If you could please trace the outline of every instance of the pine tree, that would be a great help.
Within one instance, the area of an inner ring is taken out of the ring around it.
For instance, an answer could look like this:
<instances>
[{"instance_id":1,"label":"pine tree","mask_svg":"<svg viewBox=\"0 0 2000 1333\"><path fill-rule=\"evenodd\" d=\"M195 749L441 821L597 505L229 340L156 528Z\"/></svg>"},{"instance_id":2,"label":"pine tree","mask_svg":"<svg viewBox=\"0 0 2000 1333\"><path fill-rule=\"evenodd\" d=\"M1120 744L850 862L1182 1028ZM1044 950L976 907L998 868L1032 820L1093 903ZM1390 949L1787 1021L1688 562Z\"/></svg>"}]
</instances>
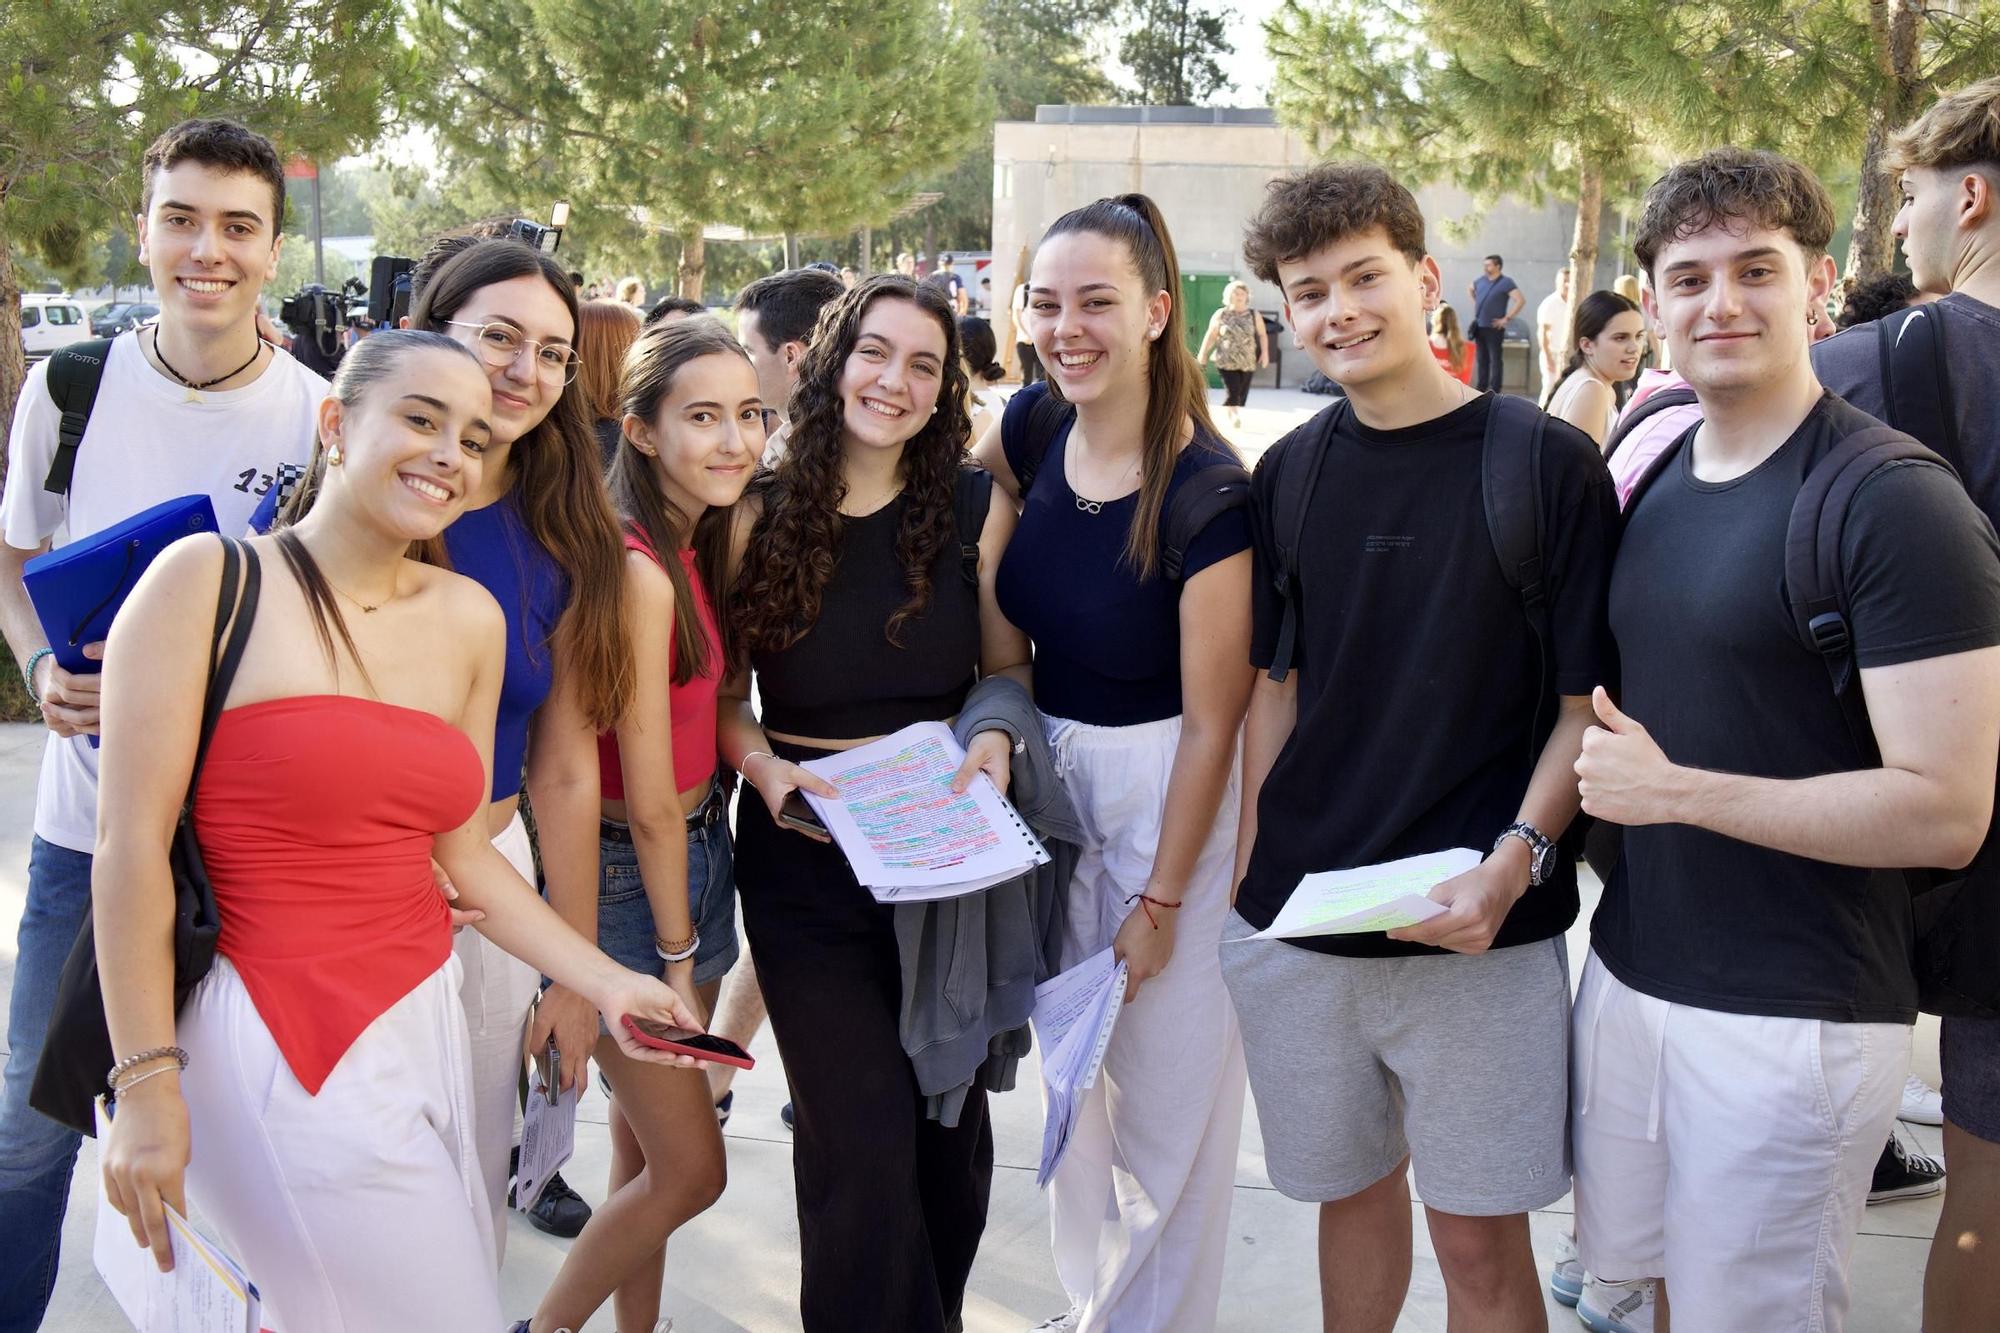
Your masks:
<instances>
[{"instance_id":1,"label":"pine tree","mask_svg":"<svg viewBox=\"0 0 2000 1333\"><path fill-rule=\"evenodd\" d=\"M73 279L83 277L107 232L130 227L140 196L139 160L147 143L164 128L191 115L230 115L275 139L283 152L328 160L372 137L394 106L394 90L407 66L394 37L395 0L274 0L256 7L215 0L39 0L0 6L0 276L0 421L11 421L23 374L17 257L35 257Z\"/></svg>"},{"instance_id":2,"label":"pine tree","mask_svg":"<svg viewBox=\"0 0 2000 1333\"><path fill-rule=\"evenodd\" d=\"M831 0L810 6L747 0L724 11L686 0L595 0L594 4L488 6L463 0L416 0L412 24L432 92L423 113L446 145L522 195L549 189L569 199L581 222L597 215L643 216L680 239L679 288L698 297L703 285L703 226L727 221L806 233L833 232L888 217L911 173L954 159L980 127L983 90L964 75L977 47L950 0Z\"/></svg>"},{"instance_id":3,"label":"pine tree","mask_svg":"<svg viewBox=\"0 0 2000 1333\"><path fill-rule=\"evenodd\" d=\"M1129 29L1120 41L1119 57L1134 75L1139 99L1149 105L1201 105L1230 85L1218 58L1234 52L1227 38L1224 14L1189 0L1128 0Z\"/></svg>"}]
</instances>

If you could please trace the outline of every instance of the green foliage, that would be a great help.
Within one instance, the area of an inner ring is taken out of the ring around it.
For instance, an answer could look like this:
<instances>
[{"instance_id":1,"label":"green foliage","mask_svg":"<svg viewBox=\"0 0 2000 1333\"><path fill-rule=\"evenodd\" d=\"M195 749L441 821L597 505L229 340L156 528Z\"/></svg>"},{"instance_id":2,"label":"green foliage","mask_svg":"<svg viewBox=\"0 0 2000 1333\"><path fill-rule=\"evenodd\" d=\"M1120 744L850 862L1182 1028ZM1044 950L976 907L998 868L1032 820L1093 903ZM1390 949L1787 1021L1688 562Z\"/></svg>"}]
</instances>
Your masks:
<instances>
[{"instance_id":1,"label":"green foliage","mask_svg":"<svg viewBox=\"0 0 2000 1333\"><path fill-rule=\"evenodd\" d=\"M1032 121L1037 104L1098 104L1113 101L1118 91L1093 58L1090 43L1117 16L1123 0L979 0L979 24L986 47L980 66L994 93L998 119Z\"/></svg>"},{"instance_id":2,"label":"green foliage","mask_svg":"<svg viewBox=\"0 0 2000 1333\"><path fill-rule=\"evenodd\" d=\"M1119 42L1119 58L1133 72L1138 100L1151 105L1202 105L1231 84L1218 58L1234 52L1227 38L1225 13L1188 0L1127 0L1128 28Z\"/></svg>"}]
</instances>

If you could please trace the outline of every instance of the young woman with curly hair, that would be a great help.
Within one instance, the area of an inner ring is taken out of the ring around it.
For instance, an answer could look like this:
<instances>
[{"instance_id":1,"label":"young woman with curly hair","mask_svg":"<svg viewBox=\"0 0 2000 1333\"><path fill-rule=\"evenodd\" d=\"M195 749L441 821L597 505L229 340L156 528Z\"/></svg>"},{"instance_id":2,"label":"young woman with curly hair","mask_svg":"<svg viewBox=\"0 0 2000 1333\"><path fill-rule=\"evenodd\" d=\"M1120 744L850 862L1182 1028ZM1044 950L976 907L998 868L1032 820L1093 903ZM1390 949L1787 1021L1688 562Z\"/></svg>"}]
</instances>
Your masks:
<instances>
[{"instance_id":1,"label":"young woman with curly hair","mask_svg":"<svg viewBox=\"0 0 2000 1333\"><path fill-rule=\"evenodd\" d=\"M967 459L966 382L953 312L943 293L896 274L868 278L826 310L799 370L786 457L744 502L734 617L749 664L721 688L720 750L755 790L738 803L737 873L747 932L794 1099L796 1181L802 1255L801 1314L807 1333L858 1328L940 1333L955 1321L986 1216L994 1149L983 1093L975 1085L955 1127L931 1121L899 1035L900 967L891 911L860 886L836 847L776 823L783 799L800 787L832 797L836 791L799 762L856 746L916 722L952 718L978 675L1008 671L1026 679L1028 642L997 610L992 582L1014 520L1004 496L990 504L978 539L977 586L966 580L953 506L961 487L987 488ZM976 736L958 782L982 769L1004 787L1011 750L1004 732ZM763 708L761 722L749 705L750 669L755 671Z\"/></svg>"},{"instance_id":2,"label":"young woman with curly hair","mask_svg":"<svg viewBox=\"0 0 2000 1333\"><path fill-rule=\"evenodd\" d=\"M1003 611L1033 637L1035 699L1087 837L1069 889L1062 961L1067 968L1111 948L1127 968L1126 1007L1111 1036L1100 1080L1077 1109L1074 1138L1050 1185L1055 1263L1072 1306L1044 1326L1055 1330L1194 1329L1214 1326L1246 1079L1239 1031L1217 956L1237 851L1237 740L1250 693L1251 533L1245 508L1219 511L1195 532L1170 535L1166 518L1183 488L1213 486L1238 459L1214 428L1198 363L1187 351L1178 262L1163 217L1146 195L1102 199L1059 218L1043 236L1029 276L1029 323L1049 382L1019 392L975 454L1023 504L1018 532L996 580ZM1053 428L1041 428L1047 394L1071 405ZM1170 536L1183 543L1178 570L1162 560Z\"/></svg>"}]
</instances>

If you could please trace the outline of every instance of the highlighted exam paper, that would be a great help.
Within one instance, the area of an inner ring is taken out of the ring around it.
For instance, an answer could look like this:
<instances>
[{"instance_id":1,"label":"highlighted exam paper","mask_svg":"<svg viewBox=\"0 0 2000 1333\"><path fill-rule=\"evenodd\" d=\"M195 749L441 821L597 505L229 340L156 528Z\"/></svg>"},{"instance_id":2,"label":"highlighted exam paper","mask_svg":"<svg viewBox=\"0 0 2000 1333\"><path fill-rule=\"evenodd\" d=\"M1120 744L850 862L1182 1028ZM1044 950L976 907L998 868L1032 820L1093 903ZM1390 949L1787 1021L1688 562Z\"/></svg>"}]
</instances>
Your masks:
<instances>
[{"instance_id":1,"label":"highlighted exam paper","mask_svg":"<svg viewBox=\"0 0 2000 1333\"><path fill-rule=\"evenodd\" d=\"M1439 884L1477 866L1484 858L1475 850L1460 848L1420 855L1378 865L1306 875L1268 928L1242 939L1261 940L1382 931L1412 925L1440 914L1445 908L1425 895Z\"/></svg>"}]
</instances>

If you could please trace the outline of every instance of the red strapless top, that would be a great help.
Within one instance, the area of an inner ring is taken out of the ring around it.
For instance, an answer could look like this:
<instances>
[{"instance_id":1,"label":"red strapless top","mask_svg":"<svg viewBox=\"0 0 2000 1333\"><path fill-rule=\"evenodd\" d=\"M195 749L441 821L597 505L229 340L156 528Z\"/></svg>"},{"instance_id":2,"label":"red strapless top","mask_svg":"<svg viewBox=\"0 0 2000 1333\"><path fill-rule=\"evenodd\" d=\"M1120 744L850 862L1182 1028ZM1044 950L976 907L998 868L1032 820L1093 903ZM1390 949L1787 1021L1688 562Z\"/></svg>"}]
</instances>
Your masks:
<instances>
[{"instance_id":1,"label":"red strapless top","mask_svg":"<svg viewBox=\"0 0 2000 1333\"><path fill-rule=\"evenodd\" d=\"M352 696L314 695L263 701L221 713L197 790L194 824L222 921L217 950L231 961L296 1079L315 1095L348 1048L373 1021L440 967L452 951L449 910L434 881L430 865L434 834L461 826L485 801L482 767L473 743L455 727L430 713Z\"/></svg>"}]
</instances>

